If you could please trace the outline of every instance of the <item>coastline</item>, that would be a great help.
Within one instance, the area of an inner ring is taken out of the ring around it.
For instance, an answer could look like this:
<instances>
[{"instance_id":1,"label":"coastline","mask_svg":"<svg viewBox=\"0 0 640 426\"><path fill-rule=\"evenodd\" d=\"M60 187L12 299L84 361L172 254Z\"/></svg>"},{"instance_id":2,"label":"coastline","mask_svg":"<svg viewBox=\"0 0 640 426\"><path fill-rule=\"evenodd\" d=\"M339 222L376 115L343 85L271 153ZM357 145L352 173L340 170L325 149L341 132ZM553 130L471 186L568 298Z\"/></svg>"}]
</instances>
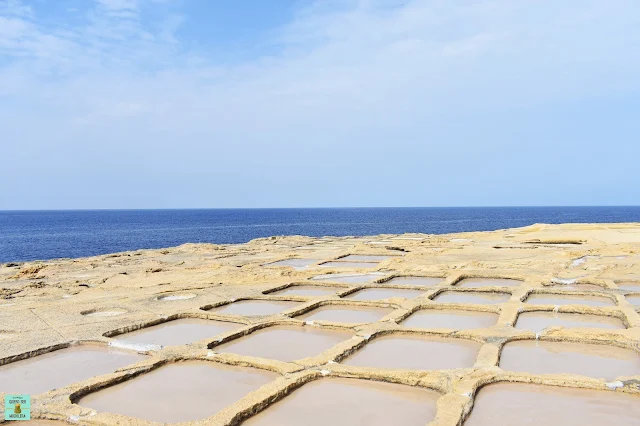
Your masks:
<instances>
[{"instance_id":1,"label":"coastline","mask_svg":"<svg viewBox=\"0 0 640 426\"><path fill-rule=\"evenodd\" d=\"M497 382L531 383L611 391L611 381L575 375L514 373L497 368L504 344L521 340L588 342L626 348L638 353L640 341L640 307L629 300L640 294L640 223L634 223L536 225L504 230L450 234L387 234L365 237L309 237L295 236L260 238L244 244L186 244L173 248L132 251L82 258L27 262L0 265L0 365L67 347L82 345L112 346L122 333L184 317L235 322L242 328L194 344L142 350L148 357L125 370L95 377L40 395L32 407L33 417L63 420L91 416L91 420L108 424L131 421L129 417L101 412L93 414L74 402L82 395L178 360L203 360L221 364L249 366L278 373L279 378L219 412L192 424L230 424L262 409L304 383L326 377L352 377L377 380L427 388L439 392L435 425L457 425L470 413L476 392L483 386ZM473 368L428 371L392 370L344 365L338 362L376 337L391 333L468 339L482 344ZM216 346L264 327L281 325L312 326L353 332L356 337L316 356L294 363L215 352ZM497 314L499 319L493 327L464 330L407 328L400 323L418 309L461 309L460 305L431 300L447 290L509 294L508 300L498 305L469 304L468 309ZM538 334L513 327L521 313L535 310L597 315L621 319L626 329L574 329L555 327ZM325 305L355 306L390 309L389 314L377 322L347 326L338 322L320 322L306 325L298 316ZM253 317L217 313L216 309L240 300L263 300L295 302L295 306L280 313ZM533 307L525 302L532 294L566 295L609 298L612 306L595 307L578 305ZM352 301L344 297L363 289L376 288L424 290L418 298ZM272 294L298 284L341 288L335 295L310 297ZM512 288L490 286L479 289L456 287L463 279L483 277L516 280L520 283ZM617 378L614 391L640 397L640 375ZM440 283L427 287L391 283L392 278L404 276L442 278ZM369 282L342 285L334 279L342 274L372 274L378 274ZM315 261L304 267L278 266L271 263L290 259L311 259ZM379 262L362 261L362 256L384 256ZM93 315L102 312L123 312L113 316ZM311 280L318 275L329 275L329 279ZM346 264L352 255L354 266Z\"/></svg>"},{"instance_id":2,"label":"coastline","mask_svg":"<svg viewBox=\"0 0 640 426\"><path fill-rule=\"evenodd\" d=\"M243 244L257 238L268 238L274 235L301 235L319 238L330 235L335 237L409 233L442 234L493 230L522 227L538 223L601 223L640 222L640 206L556 207L378 208L273 209L187 210L61 211L0 212L0 263L97 256L124 251L145 250L173 247L188 243Z\"/></svg>"}]
</instances>

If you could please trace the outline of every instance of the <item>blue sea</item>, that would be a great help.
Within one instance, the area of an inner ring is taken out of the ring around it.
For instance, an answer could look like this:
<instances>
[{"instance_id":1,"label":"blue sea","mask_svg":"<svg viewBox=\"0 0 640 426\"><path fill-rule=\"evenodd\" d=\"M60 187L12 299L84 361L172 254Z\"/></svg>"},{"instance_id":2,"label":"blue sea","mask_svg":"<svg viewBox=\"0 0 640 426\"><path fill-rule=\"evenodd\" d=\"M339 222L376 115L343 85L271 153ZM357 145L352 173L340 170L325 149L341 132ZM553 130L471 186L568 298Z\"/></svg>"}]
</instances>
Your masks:
<instances>
[{"instance_id":1,"label":"blue sea","mask_svg":"<svg viewBox=\"0 0 640 426\"><path fill-rule=\"evenodd\" d=\"M311 209L205 209L183 210L103 210L81 211L0 211L0 263L19 261L80 257L146 248L170 247L189 242L232 243L243 243L255 238L275 235L338 236L356 236L412 232L437 234L470 231L483 231L525 226L536 223L585 223L640 222L640 207L503 207L497 208L333 208Z\"/></svg>"}]
</instances>

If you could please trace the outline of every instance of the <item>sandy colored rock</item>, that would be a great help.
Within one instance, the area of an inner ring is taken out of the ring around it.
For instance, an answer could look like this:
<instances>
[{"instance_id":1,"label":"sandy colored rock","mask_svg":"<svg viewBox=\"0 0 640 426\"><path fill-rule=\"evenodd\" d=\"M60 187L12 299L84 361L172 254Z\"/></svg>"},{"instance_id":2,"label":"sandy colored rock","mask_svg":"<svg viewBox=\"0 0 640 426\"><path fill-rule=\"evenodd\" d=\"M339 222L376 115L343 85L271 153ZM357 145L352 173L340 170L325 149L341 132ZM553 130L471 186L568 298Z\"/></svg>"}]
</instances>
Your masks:
<instances>
[{"instance_id":1,"label":"sandy colored rock","mask_svg":"<svg viewBox=\"0 0 640 426\"><path fill-rule=\"evenodd\" d=\"M640 357L640 224L595 224L539 225L498 231L442 235L420 234L314 238L297 236L259 239L238 245L189 244L158 250L143 250L85 258L0 265L0 366L8 372L26 358L37 364L40 355L72 347L101 347L128 353L140 352L146 355L103 374L32 395L32 418L97 425L154 424L152 420L173 421L181 418L150 418L133 410L111 413L85 403L131 383L135 395L144 378L162 377L174 364L199 362L198 366L236 367L266 378L240 391L214 409L183 417L188 425L235 425L262 411L265 418L279 418L268 410L289 406L287 398L309 394L313 382L321 390L325 381L349 379L349 383L389 382L436 393L435 414L425 412L423 424L456 426L464 422L485 385L514 381L525 394L531 385L600 392L621 412L627 405L640 406L640 371L627 367L605 379L551 369L552 375L503 370L499 367L500 353L508 342L568 342L600 345L599 355L616 357L613 347L626 350L631 358ZM370 344L405 334L413 338L460 339L478 347L477 354L458 368L436 369L378 368L340 363ZM217 350L274 325L287 330L300 326L349 332L346 336L290 362L259 356L265 352L224 353ZM176 341L165 337L136 342L135 335L144 336L144 328L179 319L222 321L231 325ZM605 317L615 319L616 327L562 326L560 321L536 330L514 327L520 313L589 315L589 322ZM458 330L455 317L441 317L455 326L439 321L411 326L410 315L431 310L453 315L457 311L487 313L477 328L468 318ZM417 291L409 292L393 291L385 299L355 297L373 293L382 287ZM482 418L500 418L500 403L482 407ZM331 421L362 421L363 417L345 415ZM344 313L335 317L313 316L333 309ZM13 391L0 383L0 396ZM376 404L385 405L385 398L375 395ZM356 323L342 322L351 316L360 318Z\"/></svg>"}]
</instances>

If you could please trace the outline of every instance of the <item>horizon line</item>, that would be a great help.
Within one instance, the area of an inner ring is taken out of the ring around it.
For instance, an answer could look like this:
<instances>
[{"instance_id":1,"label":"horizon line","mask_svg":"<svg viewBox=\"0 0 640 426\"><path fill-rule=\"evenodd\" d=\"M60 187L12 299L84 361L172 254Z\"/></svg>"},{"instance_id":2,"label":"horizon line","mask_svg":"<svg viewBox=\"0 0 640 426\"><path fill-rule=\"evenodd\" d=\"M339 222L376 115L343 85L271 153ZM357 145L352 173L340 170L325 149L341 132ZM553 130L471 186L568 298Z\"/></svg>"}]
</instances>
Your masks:
<instances>
[{"instance_id":1,"label":"horizon line","mask_svg":"<svg viewBox=\"0 0 640 426\"><path fill-rule=\"evenodd\" d=\"M343 207L330 206L326 207L188 207L166 208L74 208L52 209L0 209L0 213L19 212L87 212L110 211L114 212L121 211L173 211L196 210L324 210L336 210L379 209L486 209L509 208L638 208L640 205L489 205L487 206L375 206Z\"/></svg>"}]
</instances>

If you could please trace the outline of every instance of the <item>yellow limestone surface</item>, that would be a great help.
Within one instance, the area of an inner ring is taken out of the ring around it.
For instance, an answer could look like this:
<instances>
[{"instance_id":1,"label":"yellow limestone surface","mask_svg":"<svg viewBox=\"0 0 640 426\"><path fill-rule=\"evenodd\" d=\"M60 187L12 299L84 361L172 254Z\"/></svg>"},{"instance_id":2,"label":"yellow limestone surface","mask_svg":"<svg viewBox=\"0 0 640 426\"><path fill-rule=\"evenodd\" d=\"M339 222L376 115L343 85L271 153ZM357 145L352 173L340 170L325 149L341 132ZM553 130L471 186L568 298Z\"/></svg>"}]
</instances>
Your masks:
<instances>
[{"instance_id":1,"label":"yellow limestone surface","mask_svg":"<svg viewBox=\"0 0 640 426\"><path fill-rule=\"evenodd\" d=\"M144 351L149 357L125 368L32 397L32 418L69 421L81 424L154 424L143 420L107 413L99 413L75 403L81 396L173 362L196 360L253 367L279 373L278 378L210 417L187 424L235 425L307 382L328 377L365 378L427 388L441 392L433 425L460 425L471 411L476 393L483 385L504 381L597 389L636 395L640 405L640 376L619 377L613 387L603 380L567 374L539 376L505 371L498 367L500 352L507 342L517 340L539 340L584 342L617 346L640 352L640 307L632 303L633 295L640 295L640 224L583 224L537 225L516 229L443 235L410 234L363 237L273 237L236 245L189 244L169 249L135 251L85 258L0 265L0 366L72 345L109 345L119 334L178 318L201 318L237 322L241 327L191 344ZM320 355L293 362L288 362L216 352L216 346L270 325L302 325L305 321L295 316L326 305L388 307L390 314L371 324L347 324L316 321L306 326L350 330L357 335ZM389 370L343 365L339 362L374 338L391 332L468 339L482 344L473 368L427 371ZM505 303L464 306L468 309L499 314L496 325L486 328L466 330L405 328L400 322L418 309L461 309L460 305L430 300L445 290L504 292L511 294ZM513 327L521 311L553 311L617 316L628 327L624 329L547 328L540 335ZM283 312L264 316L244 316L219 314L210 308L245 299L300 302ZM524 302L531 293L595 295L612 299L612 306L550 305L535 306ZM339 298L360 289L383 286L424 290L416 299L359 300ZM309 284L336 288L336 294L305 297L269 293L293 284ZM522 280L520 284L508 287L456 288L457 283L467 277L490 277ZM324 262L337 260L348 255L390 256L369 268L322 266ZM310 280L315 275L373 273L375 282L343 284L337 279ZM443 277L443 282L430 286L386 284L392 276ZM319 260L306 267L277 266L270 263L293 258Z\"/></svg>"}]
</instances>

